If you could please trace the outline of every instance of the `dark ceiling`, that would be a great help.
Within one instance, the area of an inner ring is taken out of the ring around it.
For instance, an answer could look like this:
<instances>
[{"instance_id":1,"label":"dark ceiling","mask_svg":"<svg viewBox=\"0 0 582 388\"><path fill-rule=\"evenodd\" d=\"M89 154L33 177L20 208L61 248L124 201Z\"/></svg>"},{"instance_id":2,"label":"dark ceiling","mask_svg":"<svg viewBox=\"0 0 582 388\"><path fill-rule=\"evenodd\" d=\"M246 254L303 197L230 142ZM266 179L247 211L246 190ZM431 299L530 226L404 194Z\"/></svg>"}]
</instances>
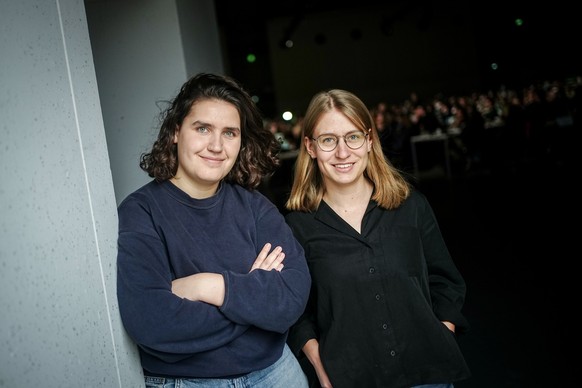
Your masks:
<instances>
[{"instance_id":1,"label":"dark ceiling","mask_svg":"<svg viewBox=\"0 0 582 388\"><path fill-rule=\"evenodd\" d=\"M378 10L400 8L413 6L429 15L431 11L444 4L456 6L462 4L469 12L468 17L476 32L475 48L485 55L489 52L504 55L516 65L510 77L520 74L519 64L526 64L531 72L541 72L558 77L567 72L582 72L577 43L581 35L578 14L571 3L561 0L536 4L509 2L505 0L492 0L472 4L458 0L419 0L412 2L408 0L317 0L313 1L295 0L265 2L261 0L215 0L218 25L222 38L226 72L241 81L251 92L263 96L262 109L269 115L277 111L273 88L271 65L268 61L260 67L250 70L245 61L246 53L253 52L266 58L270 57L266 23L281 18L289 21L289 28L309 14L331 12L350 12L364 8ZM527 39L516 40L506 22L507 17L523 17L529 21L522 33ZM451 45L456 41L453 35Z\"/></svg>"},{"instance_id":2,"label":"dark ceiling","mask_svg":"<svg viewBox=\"0 0 582 388\"><path fill-rule=\"evenodd\" d=\"M412 3L407 0L310 0L295 0L264 2L264 0L215 0L217 19L223 42L223 52L227 74L231 75L240 81L253 93L262 97L261 107L266 115L274 115L277 110L273 87L271 63L267 60L262 66L256 66L252 69L245 63L247 53L252 52L264 58L269 58L269 46L267 34L267 23L275 19L284 18L290 20L288 30L301 23L302 18L315 13L344 12L348 13L361 9L372 9L380 11L389 6L408 6L412 4L416 7L422 6L431 7L433 3L429 0L418 0ZM440 0L444 1L458 1L456 0Z\"/></svg>"}]
</instances>

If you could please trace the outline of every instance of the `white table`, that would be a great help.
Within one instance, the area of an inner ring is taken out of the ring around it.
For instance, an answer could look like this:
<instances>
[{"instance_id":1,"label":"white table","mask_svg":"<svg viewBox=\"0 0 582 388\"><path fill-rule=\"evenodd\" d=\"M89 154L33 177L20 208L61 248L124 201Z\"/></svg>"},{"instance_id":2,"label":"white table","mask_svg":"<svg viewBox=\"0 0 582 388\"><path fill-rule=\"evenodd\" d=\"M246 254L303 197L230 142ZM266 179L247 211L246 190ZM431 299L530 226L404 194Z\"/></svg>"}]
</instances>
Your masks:
<instances>
[{"instance_id":1,"label":"white table","mask_svg":"<svg viewBox=\"0 0 582 388\"><path fill-rule=\"evenodd\" d=\"M449 141L449 135L445 133L435 133L433 134L422 134L411 137L411 145L412 159L414 171L415 176L418 178L419 173L417 151L417 143L428 142L435 142L439 141L443 143L443 147L445 164L445 171L448 179L452 178L450 162Z\"/></svg>"}]
</instances>

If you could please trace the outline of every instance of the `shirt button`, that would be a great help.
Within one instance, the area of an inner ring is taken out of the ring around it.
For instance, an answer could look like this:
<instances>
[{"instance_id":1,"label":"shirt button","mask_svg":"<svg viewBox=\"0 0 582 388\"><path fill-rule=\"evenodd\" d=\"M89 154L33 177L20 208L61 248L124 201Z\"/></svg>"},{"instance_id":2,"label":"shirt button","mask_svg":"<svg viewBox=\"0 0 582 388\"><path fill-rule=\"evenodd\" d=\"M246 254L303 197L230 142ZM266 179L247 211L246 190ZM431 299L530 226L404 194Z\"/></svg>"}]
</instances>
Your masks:
<instances>
[{"instance_id":1,"label":"shirt button","mask_svg":"<svg viewBox=\"0 0 582 388\"><path fill-rule=\"evenodd\" d=\"M388 325L387 324L383 324L382 327L385 331L388 327Z\"/></svg>"},{"instance_id":2,"label":"shirt button","mask_svg":"<svg viewBox=\"0 0 582 388\"><path fill-rule=\"evenodd\" d=\"M376 300L380 300L381 298L382 297L378 294L376 294L375 297Z\"/></svg>"},{"instance_id":3,"label":"shirt button","mask_svg":"<svg viewBox=\"0 0 582 388\"><path fill-rule=\"evenodd\" d=\"M391 352L390 350L390 354L393 358L396 354L396 353L393 349Z\"/></svg>"},{"instance_id":4,"label":"shirt button","mask_svg":"<svg viewBox=\"0 0 582 388\"><path fill-rule=\"evenodd\" d=\"M371 274L375 273L375 268L374 267L370 267L369 269L369 273Z\"/></svg>"}]
</instances>

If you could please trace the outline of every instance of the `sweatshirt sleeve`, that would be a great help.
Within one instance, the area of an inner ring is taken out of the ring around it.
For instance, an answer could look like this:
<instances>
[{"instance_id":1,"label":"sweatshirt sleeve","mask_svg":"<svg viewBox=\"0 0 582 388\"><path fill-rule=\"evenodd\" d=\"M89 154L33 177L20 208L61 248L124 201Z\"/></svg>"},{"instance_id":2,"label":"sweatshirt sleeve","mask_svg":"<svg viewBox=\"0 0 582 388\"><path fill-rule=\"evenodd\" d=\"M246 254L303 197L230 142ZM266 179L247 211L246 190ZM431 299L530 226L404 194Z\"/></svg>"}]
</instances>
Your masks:
<instances>
[{"instance_id":1,"label":"sweatshirt sleeve","mask_svg":"<svg viewBox=\"0 0 582 388\"><path fill-rule=\"evenodd\" d=\"M174 277L164 240L165 236L157 230L152 219L151 211L145 201L131 197L121 204L118 210L119 224L117 268L117 294L120 312L125 329L132 338L143 350L169 362L175 362L196 353L212 350L227 344L248 330L249 323L236 323L226 317L216 307L200 302L193 302L181 298L171 293L171 282Z\"/></svg>"},{"instance_id":2,"label":"sweatshirt sleeve","mask_svg":"<svg viewBox=\"0 0 582 388\"><path fill-rule=\"evenodd\" d=\"M290 348L297 358L300 359L305 356L302 352L303 346L311 339L319 339L317 328L315 321L316 313L317 289L312 282L311 289L307 305L304 312L294 325L291 328L288 337L287 342ZM291 212L286 217L286 222L291 228L295 236L303 247L305 244L305 236L301 233L303 229L295 226L301 223L300 218L297 213ZM306 250L306 255L308 254Z\"/></svg>"},{"instance_id":3,"label":"sweatshirt sleeve","mask_svg":"<svg viewBox=\"0 0 582 388\"><path fill-rule=\"evenodd\" d=\"M234 322L244 325L252 325L263 329L280 333L286 332L297 320L303 312L307 303L311 284L311 277L307 265L303 249L294 236L279 210L265 197L258 195L256 207L257 253L261 250L264 244L268 242L274 246L281 246L285 255L283 271L275 271L255 270L249 273L237 273L230 271L223 272L226 289L225 300L220 310L226 316Z\"/></svg>"}]
</instances>

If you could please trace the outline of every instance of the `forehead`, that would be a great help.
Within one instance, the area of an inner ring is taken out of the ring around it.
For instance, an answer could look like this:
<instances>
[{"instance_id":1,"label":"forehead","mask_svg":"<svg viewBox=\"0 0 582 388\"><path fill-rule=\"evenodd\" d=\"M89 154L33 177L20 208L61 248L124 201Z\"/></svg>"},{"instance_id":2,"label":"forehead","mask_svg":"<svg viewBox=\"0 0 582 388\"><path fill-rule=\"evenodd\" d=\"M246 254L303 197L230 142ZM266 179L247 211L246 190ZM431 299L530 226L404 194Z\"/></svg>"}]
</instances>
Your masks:
<instances>
[{"instance_id":1,"label":"forehead","mask_svg":"<svg viewBox=\"0 0 582 388\"><path fill-rule=\"evenodd\" d=\"M327 112L322 115L316 126L314 130L314 134L326 133L341 134L351 132L355 130L359 130L344 114L336 110L332 110Z\"/></svg>"},{"instance_id":2,"label":"forehead","mask_svg":"<svg viewBox=\"0 0 582 388\"><path fill-rule=\"evenodd\" d=\"M233 127L240 128L240 116L236 106L223 100L213 99L204 99L196 102L192 105L188 114L189 118L197 121L215 125L218 126Z\"/></svg>"}]
</instances>

